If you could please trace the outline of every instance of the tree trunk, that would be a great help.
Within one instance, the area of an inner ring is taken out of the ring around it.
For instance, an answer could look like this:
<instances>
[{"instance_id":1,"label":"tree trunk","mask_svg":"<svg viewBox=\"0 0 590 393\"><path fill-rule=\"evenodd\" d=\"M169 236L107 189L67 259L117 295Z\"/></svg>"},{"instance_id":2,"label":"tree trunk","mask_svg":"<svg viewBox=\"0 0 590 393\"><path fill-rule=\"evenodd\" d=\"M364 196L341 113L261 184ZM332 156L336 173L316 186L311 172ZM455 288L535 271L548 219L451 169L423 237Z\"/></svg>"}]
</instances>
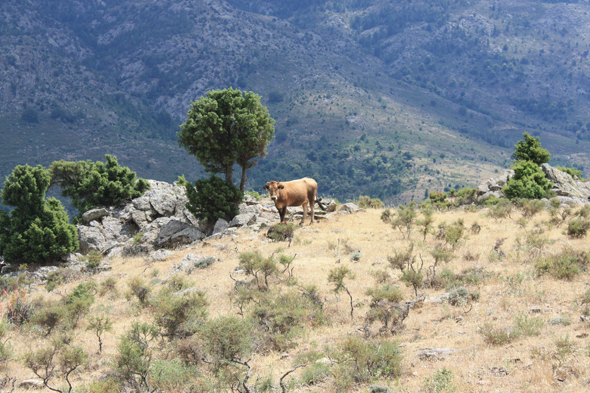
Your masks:
<instances>
[{"instance_id":1,"label":"tree trunk","mask_svg":"<svg viewBox=\"0 0 590 393\"><path fill-rule=\"evenodd\" d=\"M229 164L226 168L225 176L226 180L228 183L233 185L233 165Z\"/></svg>"},{"instance_id":2,"label":"tree trunk","mask_svg":"<svg viewBox=\"0 0 590 393\"><path fill-rule=\"evenodd\" d=\"M245 191L245 185L247 178L247 169L244 167L242 167L242 172L240 186L240 190L243 194Z\"/></svg>"}]
</instances>

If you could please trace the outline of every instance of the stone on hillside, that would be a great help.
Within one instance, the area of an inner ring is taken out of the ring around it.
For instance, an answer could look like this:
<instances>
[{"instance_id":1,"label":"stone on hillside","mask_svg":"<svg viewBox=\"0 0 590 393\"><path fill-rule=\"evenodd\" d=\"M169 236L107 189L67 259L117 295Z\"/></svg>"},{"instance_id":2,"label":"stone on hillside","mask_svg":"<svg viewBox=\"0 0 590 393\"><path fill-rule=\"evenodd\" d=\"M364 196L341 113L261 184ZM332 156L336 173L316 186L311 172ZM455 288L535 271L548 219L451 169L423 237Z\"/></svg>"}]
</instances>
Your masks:
<instances>
[{"instance_id":1,"label":"stone on hillside","mask_svg":"<svg viewBox=\"0 0 590 393\"><path fill-rule=\"evenodd\" d=\"M208 267L216 261L216 257L205 257L195 254L190 253L185 255L184 259L179 263L174 265L169 275L173 275L181 272L185 272L190 275L196 268L202 269Z\"/></svg>"},{"instance_id":2,"label":"stone on hillside","mask_svg":"<svg viewBox=\"0 0 590 393\"><path fill-rule=\"evenodd\" d=\"M133 199L132 203L135 208L136 209L140 211L151 211L152 208L150 202L149 198L146 194L137 198Z\"/></svg>"},{"instance_id":3,"label":"stone on hillside","mask_svg":"<svg viewBox=\"0 0 590 393\"><path fill-rule=\"evenodd\" d=\"M257 204L252 205L248 205L244 203L243 203L238 206L239 212L239 214L258 214L262 211L261 210L260 206Z\"/></svg>"},{"instance_id":4,"label":"stone on hillside","mask_svg":"<svg viewBox=\"0 0 590 393\"><path fill-rule=\"evenodd\" d=\"M80 252L85 255L92 251L100 251L103 246L106 242L106 240L99 228L95 227L79 225L77 227L78 231L78 235Z\"/></svg>"},{"instance_id":5,"label":"stone on hillside","mask_svg":"<svg viewBox=\"0 0 590 393\"><path fill-rule=\"evenodd\" d=\"M490 191L486 193L479 196L478 197L478 202L483 202L493 197L500 198L502 198L503 194L501 192L497 191Z\"/></svg>"},{"instance_id":6,"label":"stone on hillside","mask_svg":"<svg viewBox=\"0 0 590 393\"><path fill-rule=\"evenodd\" d=\"M112 240L117 239L121 237L129 237L128 228L124 228L124 227L120 220L110 217L105 217L102 222L103 230L104 237L108 240Z\"/></svg>"},{"instance_id":7,"label":"stone on hillside","mask_svg":"<svg viewBox=\"0 0 590 393\"><path fill-rule=\"evenodd\" d=\"M229 223L225 220L223 218L219 218L215 224L213 229L213 233L211 234L215 235L223 232L229 227Z\"/></svg>"},{"instance_id":8,"label":"stone on hillside","mask_svg":"<svg viewBox=\"0 0 590 393\"><path fill-rule=\"evenodd\" d=\"M18 388L29 389L43 389L44 387L43 381L39 379L40 380L34 379L30 379L28 380L24 380L17 385Z\"/></svg>"},{"instance_id":9,"label":"stone on hillside","mask_svg":"<svg viewBox=\"0 0 590 393\"><path fill-rule=\"evenodd\" d=\"M94 209L86 211L82 216L82 221L86 223L88 223L94 220L98 220L103 217L108 215L109 213L107 209L101 208L99 209Z\"/></svg>"},{"instance_id":10,"label":"stone on hillside","mask_svg":"<svg viewBox=\"0 0 590 393\"><path fill-rule=\"evenodd\" d=\"M176 195L170 190L165 190L165 192L158 192L148 191L149 195L150 203L154 210L159 214L163 216L168 215L173 215L176 208Z\"/></svg>"},{"instance_id":11,"label":"stone on hillside","mask_svg":"<svg viewBox=\"0 0 590 393\"><path fill-rule=\"evenodd\" d=\"M243 202L248 205L251 205L256 204L259 202L254 197L246 193L245 192Z\"/></svg>"},{"instance_id":12,"label":"stone on hillside","mask_svg":"<svg viewBox=\"0 0 590 393\"><path fill-rule=\"evenodd\" d=\"M422 350L418 352L419 359L424 360L444 360L446 355L447 356L457 351L455 349L447 348L437 348L439 349L434 349Z\"/></svg>"},{"instance_id":13,"label":"stone on hillside","mask_svg":"<svg viewBox=\"0 0 590 393\"><path fill-rule=\"evenodd\" d=\"M148 259L152 261L157 262L163 261L167 259L173 255L171 252L166 250L161 249L154 252L148 256Z\"/></svg>"},{"instance_id":14,"label":"stone on hillside","mask_svg":"<svg viewBox=\"0 0 590 393\"><path fill-rule=\"evenodd\" d=\"M133 208L130 212L130 214L131 218L136 225L140 228L146 227L145 226L149 223L148 218L145 211L138 210Z\"/></svg>"},{"instance_id":15,"label":"stone on hillside","mask_svg":"<svg viewBox=\"0 0 590 393\"><path fill-rule=\"evenodd\" d=\"M256 222L257 214L249 213L247 214L240 214L234 217L230 223L229 224L230 227L238 227L246 225L251 225L255 223Z\"/></svg>"},{"instance_id":16,"label":"stone on hillside","mask_svg":"<svg viewBox=\"0 0 590 393\"><path fill-rule=\"evenodd\" d=\"M341 204L339 211L341 211L349 213L355 213L360 211L364 211L364 209L362 209L357 205L353 203L346 203L342 205Z\"/></svg>"},{"instance_id":17,"label":"stone on hillside","mask_svg":"<svg viewBox=\"0 0 590 393\"><path fill-rule=\"evenodd\" d=\"M204 238L205 236L202 232L188 223L175 219L171 219L166 224L161 227L156 240L156 244L161 247L168 247L183 244L189 244L197 240Z\"/></svg>"}]
</instances>

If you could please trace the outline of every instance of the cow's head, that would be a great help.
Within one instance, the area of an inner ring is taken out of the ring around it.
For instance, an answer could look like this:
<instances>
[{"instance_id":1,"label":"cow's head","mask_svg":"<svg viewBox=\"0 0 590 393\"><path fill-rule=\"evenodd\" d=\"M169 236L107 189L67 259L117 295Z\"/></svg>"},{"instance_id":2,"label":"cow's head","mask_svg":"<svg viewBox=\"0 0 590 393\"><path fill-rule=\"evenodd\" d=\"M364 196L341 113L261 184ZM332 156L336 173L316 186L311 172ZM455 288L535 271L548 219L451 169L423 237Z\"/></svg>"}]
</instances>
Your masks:
<instances>
[{"instance_id":1,"label":"cow's head","mask_svg":"<svg viewBox=\"0 0 590 393\"><path fill-rule=\"evenodd\" d=\"M285 188L284 187L280 182L272 181L271 181L266 183L266 185L262 188L269 191L269 194L272 200L275 201L277 200L279 195L279 191L277 190L281 190Z\"/></svg>"}]
</instances>

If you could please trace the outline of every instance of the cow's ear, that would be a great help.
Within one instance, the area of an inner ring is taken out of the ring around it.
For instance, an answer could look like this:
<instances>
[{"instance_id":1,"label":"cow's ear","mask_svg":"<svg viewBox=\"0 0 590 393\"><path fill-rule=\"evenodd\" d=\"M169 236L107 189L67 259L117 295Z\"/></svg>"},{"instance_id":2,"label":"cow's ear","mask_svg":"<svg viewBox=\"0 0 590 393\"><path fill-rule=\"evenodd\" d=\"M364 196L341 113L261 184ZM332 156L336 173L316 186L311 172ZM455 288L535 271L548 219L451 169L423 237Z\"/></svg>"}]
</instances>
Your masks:
<instances>
[{"instance_id":1,"label":"cow's ear","mask_svg":"<svg viewBox=\"0 0 590 393\"><path fill-rule=\"evenodd\" d=\"M278 189L284 189L284 185L280 185L279 184Z\"/></svg>"},{"instance_id":2,"label":"cow's ear","mask_svg":"<svg viewBox=\"0 0 590 393\"><path fill-rule=\"evenodd\" d=\"M269 186L268 183L264 185L266 186L262 187L264 188L262 189L269 190Z\"/></svg>"}]
</instances>

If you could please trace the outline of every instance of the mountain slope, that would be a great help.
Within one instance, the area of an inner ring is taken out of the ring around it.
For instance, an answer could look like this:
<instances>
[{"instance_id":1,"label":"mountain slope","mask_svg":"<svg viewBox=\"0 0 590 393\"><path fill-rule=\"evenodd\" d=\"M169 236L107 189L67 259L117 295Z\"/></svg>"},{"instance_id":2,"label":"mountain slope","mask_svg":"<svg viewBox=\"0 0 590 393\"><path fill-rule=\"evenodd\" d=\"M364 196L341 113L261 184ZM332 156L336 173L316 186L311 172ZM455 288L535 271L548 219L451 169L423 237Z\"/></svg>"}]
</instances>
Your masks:
<instances>
[{"instance_id":1,"label":"mountain slope","mask_svg":"<svg viewBox=\"0 0 590 393\"><path fill-rule=\"evenodd\" d=\"M0 71L5 76L0 82L0 130L3 141L0 175L7 175L14 165L25 162L47 164L56 159L100 159L104 153L112 153L141 176L169 180L184 172L189 179L204 176L194 159L176 147L175 133L191 102L210 90L232 86L260 93L276 121L276 138L269 148L269 156L251 170L248 188L260 189L266 181L311 176L317 178L321 193L349 199L364 193L390 201L422 198L426 190L471 185L507 164L512 146L525 130L539 136L559 164L572 163L583 169L589 165L587 71L589 6L585 3L442 1L389 2L374 0L335 2L312 0L296 3L285 1L158 1L149 4L133 1L75 1L71 0L11 2L0 5L2 17Z\"/></svg>"}]
</instances>

